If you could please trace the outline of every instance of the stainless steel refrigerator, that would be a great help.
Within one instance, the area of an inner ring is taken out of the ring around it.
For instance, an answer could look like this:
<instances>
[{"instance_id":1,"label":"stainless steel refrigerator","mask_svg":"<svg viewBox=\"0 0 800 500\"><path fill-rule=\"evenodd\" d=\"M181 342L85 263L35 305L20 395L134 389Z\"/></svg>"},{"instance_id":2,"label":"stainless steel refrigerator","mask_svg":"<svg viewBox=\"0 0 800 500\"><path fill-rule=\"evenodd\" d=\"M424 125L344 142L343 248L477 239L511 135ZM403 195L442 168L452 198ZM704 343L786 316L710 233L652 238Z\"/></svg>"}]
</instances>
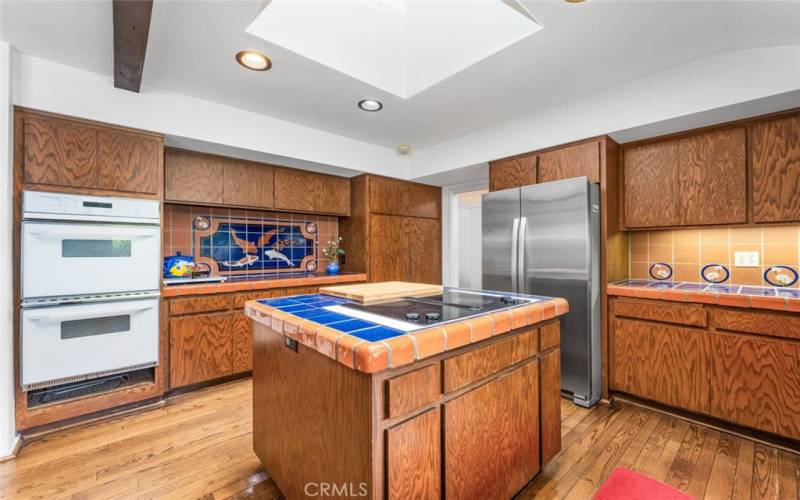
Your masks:
<instances>
[{"instance_id":1,"label":"stainless steel refrigerator","mask_svg":"<svg viewBox=\"0 0 800 500\"><path fill-rule=\"evenodd\" d=\"M561 338L562 391L581 406L591 406L600 399L601 383L600 361L599 186L582 177L487 193L482 198L482 229L483 289L515 292L566 298L571 311L561 319Z\"/></svg>"}]
</instances>

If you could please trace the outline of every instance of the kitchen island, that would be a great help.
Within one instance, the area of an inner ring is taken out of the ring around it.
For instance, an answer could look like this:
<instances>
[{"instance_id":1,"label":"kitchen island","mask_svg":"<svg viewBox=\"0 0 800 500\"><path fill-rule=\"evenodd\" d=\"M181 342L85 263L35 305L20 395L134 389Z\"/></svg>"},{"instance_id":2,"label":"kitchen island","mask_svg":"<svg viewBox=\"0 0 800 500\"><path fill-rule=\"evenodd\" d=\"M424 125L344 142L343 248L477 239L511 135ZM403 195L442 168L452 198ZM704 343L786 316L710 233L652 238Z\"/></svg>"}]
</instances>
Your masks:
<instances>
[{"instance_id":1,"label":"kitchen island","mask_svg":"<svg viewBox=\"0 0 800 500\"><path fill-rule=\"evenodd\" d=\"M245 312L253 321L253 435L255 452L284 495L289 499L313 496L377 498L510 498L529 482L560 449L560 374L559 317L568 311L566 300L513 294L498 295L446 289L443 295L392 302L377 308L360 306L347 299L319 294L247 302ZM390 317L396 310L406 311L407 322ZM449 305L467 300L468 306Z\"/></svg>"}]
</instances>

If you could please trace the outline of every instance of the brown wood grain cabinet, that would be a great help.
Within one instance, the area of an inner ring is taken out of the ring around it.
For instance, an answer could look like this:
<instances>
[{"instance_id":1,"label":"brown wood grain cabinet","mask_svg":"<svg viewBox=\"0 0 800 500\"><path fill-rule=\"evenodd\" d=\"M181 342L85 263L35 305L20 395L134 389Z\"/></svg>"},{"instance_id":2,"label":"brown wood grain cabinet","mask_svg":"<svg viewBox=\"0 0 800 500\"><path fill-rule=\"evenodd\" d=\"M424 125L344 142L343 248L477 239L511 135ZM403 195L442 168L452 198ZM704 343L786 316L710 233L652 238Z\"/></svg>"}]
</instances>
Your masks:
<instances>
[{"instance_id":1,"label":"brown wood grain cabinet","mask_svg":"<svg viewBox=\"0 0 800 500\"><path fill-rule=\"evenodd\" d=\"M268 166L251 163L234 162L230 161L226 166L223 173L223 203L227 205L247 207L266 208L272 208L274 204L273 186L274 182L274 170Z\"/></svg>"},{"instance_id":2,"label":"brown wood grain cabinet","mask_svg":"<svg viewBox=\"0 0 800 500\"><path fill-rule=\"evenodd\" d=\"M753 221L757 223L764 222L777 222L800 221L800 116L793 116L754 124L751 130L752 138L751 160L752 164L752 179Z\"/></svg>"},{"instance_id":3,"label":"brown wood grain cabinet","mask_svg":"<svg viewBox=\"0 0 800 500\"><path fill-rule=\"evenodd\" d=\"M369 183L369 208L372 213L424 218L439 219L441 212L441 189L437 187L407 182L402 180L379 177L372 177Z\"/></svg>"},{"instance_id":4,"label":"brown wood grain cabinet","mask_svg":"<svg viewBox=\"0 0 800 500\"><path fill-rule=\"evenodd\" d=\"M490 191L496 191L533 184L537 183L537 156L533 154L513 158L494 161L489 163L489 171Z\"/></svg>"},{"instance_id":5,"label":"brown wood grain cabinet","mask_svg":"<svg viewBox=\"0 0 800 500\"><path fill-rule=\"evenodd\" d=\"M165 152L165 200L176 202L223 204L223 165L216 157L178 150L168 149Z\"/></svg>"},{"instance_id":6,"label":"brown wood grain cabinet","mask_svg":"<svg viewBox=\"0 0 800 500\"><path fill-rule=\"evenodd\" d=\"M680 224L680 217L675 200L679 194L678 189L679 150L677 141L669 141L664 143L650 144L625 150L623 154L624 210L624 222L626 227L631 228L669 226L676 226Z\"/></svg>"},{"instance_id":7,"label":"brown wood grain cabinet","mask_svg":"<svg viewBox=\"0 0 800 500\"><path fill-rule=\"evenodd\" d=\"M387 430L386 439L387 457L386 461L388 498L394 500L402 500L411 498L436 500L440 498L441 488L440 411L437 407Z\"/></svg>"},{"instance_id":8,"label":"brown wood grain cabinet","mask_svg":"<svg viewBox=\"0 0 800 500\"><path fill-rule=\"evenodd\" d=\"M796 410L800 405L800 345L790 332L797 319L793 313L762 311L747 311L702 304L680 304L688 311L704 311L710 319L707 323L693 312L695 328L685 326L685 318L669 308L677 304L656 300L613 298L613 309L611 389L758 430L798 440L800 436L800 415ZM664 315L657 316L658 307L663 307Z\"/></svg>"},{"instance_id":9,"label":"brown wood grain cabinet","mask_svg":"<svg viewBox=\"0 0 800 500\"><path fill-rule=\"evenodd\" d=\"M401 281L431 283L441 283L441 233L439 220L396 216L374 215L370 217L369 229L370 247L370 263L369 270L370 280L374 282L389 281Z\"/></svg>"},{"instance_id":10,"label":"brown wood grain cabinet","mask_svg":"<svg viewBox=\"0 0 800 500\"><path fill-rule=\"evenodd\" d=\"M274 208L281 210L299 212L322 213L340 215L350 215L350 184L348 179L339 177L298 170L279 168L274 173L275 191L275 197Z\"/></svg>"},{"instance_id":11,"label":"brown wood grain cabinet","mask_svg":"<svg viewBox=\"0 0 800 500\"><path fill-rule=\"evenodd\" d=\"M173 388L219 378L232 373L232 364L231 331L235 313L216 313L170 319L169 324L170 350L170 384Z\"/></svg>"},{"instance_id":12,"label":"brown wood grain cabinet","mask_svg":"<svg viewBox=\"0 0 800 500\"><path fill-rule=\"evenodd\" d=\"M156 196L160 193L163 155L163 136L74 118L64 117L28 110L17 111L23 127L24 156L23 181L29 184L39 184L109 192L129 193Z\"/></svg>"},{"instance_id":13,"label":"brown wood grain cabinet","mask_svg":"<svg viewBox=\"0 0 800 500\"><path fill-rule=\"evenodd\" d=\"M538 165L537 182L541 183L585 176L592 182L600 183L600 141L593 141L542 152L538 156Z\"/></svg>"}]
</instances>

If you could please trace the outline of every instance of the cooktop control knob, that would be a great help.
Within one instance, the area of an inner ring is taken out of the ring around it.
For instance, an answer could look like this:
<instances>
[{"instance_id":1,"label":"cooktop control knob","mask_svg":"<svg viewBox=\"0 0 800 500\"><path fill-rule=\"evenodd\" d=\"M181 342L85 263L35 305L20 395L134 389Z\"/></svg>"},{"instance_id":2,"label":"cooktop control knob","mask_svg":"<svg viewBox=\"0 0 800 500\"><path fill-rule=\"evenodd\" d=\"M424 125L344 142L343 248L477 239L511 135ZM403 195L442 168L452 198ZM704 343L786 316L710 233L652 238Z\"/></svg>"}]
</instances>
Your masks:
<instances>
[{"instance_id":1,"label":"cooktop control knob","mask_svg":"<svg viewBox=\"0 0 800 500\"><path fill-rule=\"evenodd\" d=\"M514 304L517 302L516 299L515 299L511 297L505 296L500 298L501 302L505 304Z\"/></svg>"},{"instance_id":2,"label":"cooktop control knob","mask_svg":"<svg viewBox=\"0 0 800 500\"><path fill-rule=\"evenodd\" d=\"M420 313L410 312L405 314L406 318L406 319L410 321L416 321L420 319Z\"/></svg>"},{"instance_id":3,"label":"cooktop control knob","mask_svg":"<svg viewBox=\"0 0 800 500\"><path fill-rule=\"evenodd\" d=\"M441 319L441 314L433 312L430 312L425 314L425 316L426 320L431 321L437 321Z\"/></svg>"}]
</instances>

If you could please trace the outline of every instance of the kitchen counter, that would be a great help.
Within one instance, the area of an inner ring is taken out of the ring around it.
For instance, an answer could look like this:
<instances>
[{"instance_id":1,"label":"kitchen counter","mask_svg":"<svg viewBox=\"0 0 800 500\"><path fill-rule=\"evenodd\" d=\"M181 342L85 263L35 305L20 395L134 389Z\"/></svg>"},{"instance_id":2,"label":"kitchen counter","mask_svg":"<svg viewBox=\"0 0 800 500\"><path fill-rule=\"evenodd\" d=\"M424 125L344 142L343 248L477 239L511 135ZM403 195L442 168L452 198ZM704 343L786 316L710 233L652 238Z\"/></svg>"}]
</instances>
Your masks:
<instances>
[{"instance_id":1,"label":"kitchen counter","mask_svg":"<svg viewBox=\"0 0 800 500\"><path fill-rule=\"evenodd\" d=\"M374 325L368 335L351 335L346 331L350 326L344 327L344 331L295 315L291 312L306 303L318 302L321 307L345 303L345 299L322 295L303 296L251 301L245 304L245 313L252 319L287 337L361 372L372 373L409 364L444 352L480 342L492 337L558 317L568 312L568 305L565 299L544 297L541 301L470 318L465 320L441 324L409 333L405 333Z\"/></svg>"},{"instance_id":2,"label":"kitchen counter","mask_svg":"<svg viewBox=\"0 0 800 500\"><path fill-rule=\"evenodd\" d=\"M474 291L446 289L443 296L409 299L405 297L373 306L342 305L347 299L317 294L246 302L245 313L252 319L253 345L253 448L285 498L305 498L326 491L338 498L353 496L376 499L447 498L513 498L561 449L561 422L560 317L569 311L565 299L537 297L538 302L521 302L534 297L510 294L479 297L482 309L466 305ZM438 317L414 318L416 306L437 301ZM358 319L339 316L355 311L373 313ZM407 321L390 323L399 314Z\"/></svg>"},{"instance_id":3,"label":"kitchen counter","mask_svg":"<svg viewBox=\"0 0 800 500\"><path fill-rule=\"evenodd\" d=\"M680 302L692 302L724 306L764 309L783 311L800 312L800 289L699 283L646 280L625 280L607 285L607 291L608 295L662 300Z\"/></svg>"},{"instance_id":4,"label":"kitchen counter","mask_svg":"<svg viewBox=\"0 0 800 500\"><path fill-rule=\"evenodd\" d=\"M185 284L162 286L161 293L163 297L170 297L221 293L243 291L251 291L293 287L312 286L360 282L366 281L368 276L364 273L343 273L333 276L323 273L300 273L289 276L283 275L274 277L266 276L261 276L242 278L235 278L230 281L211 283Z\"/></svg>"}]
</instances>

